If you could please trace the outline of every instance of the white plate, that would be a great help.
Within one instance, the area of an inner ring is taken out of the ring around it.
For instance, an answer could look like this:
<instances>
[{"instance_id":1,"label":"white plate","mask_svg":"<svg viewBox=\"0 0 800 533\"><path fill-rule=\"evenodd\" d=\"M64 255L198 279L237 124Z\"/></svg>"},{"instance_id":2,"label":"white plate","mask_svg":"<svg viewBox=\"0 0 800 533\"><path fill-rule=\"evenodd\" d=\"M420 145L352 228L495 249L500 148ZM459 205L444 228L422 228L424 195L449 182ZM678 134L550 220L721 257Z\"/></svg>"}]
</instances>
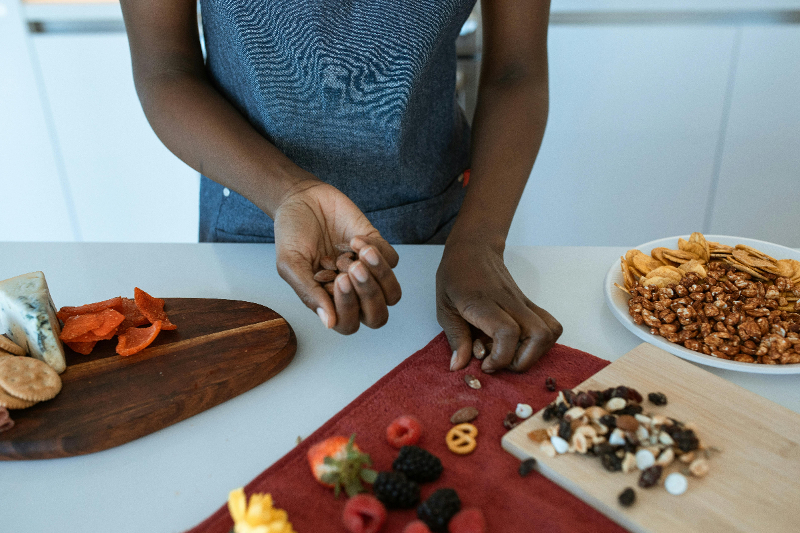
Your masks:
<instances>
[{"instance_id":1,"label":"white plate","mask_svg":"<svg viewBox=\"0 0 800 533\"><path fill-rule=\"evenodd\" d=\"M613 315L630 331L645 341L686 360L714 367L743 372L767 374L800 374L800 364L780 365L768 365L753 363L746 363L721 359L690 350L656 335L651 334L648 327L634 323L628 312L628 295L613 285L615 282L624 287L624 282L619 259L610 268L604 280L604 291L607 304ZM707 235L705 239L729 245L744 244L759 250L777 259L800 259L800 251L767 242L745 238L714 235ZM678 236L645 243L635 248L648 255L653 248L662 247L678 249ZM683 236L687 241L689 236Z\"/></svg>"}]
</instances>

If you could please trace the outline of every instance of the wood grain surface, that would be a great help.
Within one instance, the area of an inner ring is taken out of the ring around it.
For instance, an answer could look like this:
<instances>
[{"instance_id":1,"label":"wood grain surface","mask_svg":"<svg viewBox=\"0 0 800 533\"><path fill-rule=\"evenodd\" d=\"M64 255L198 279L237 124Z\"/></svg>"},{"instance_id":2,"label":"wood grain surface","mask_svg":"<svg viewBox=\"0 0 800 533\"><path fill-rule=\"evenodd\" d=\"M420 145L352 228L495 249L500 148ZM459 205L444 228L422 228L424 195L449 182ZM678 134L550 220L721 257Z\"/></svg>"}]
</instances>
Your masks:
<instances>
[{"instance_id":1,"label":"wood grain surface","mask_svg":"<svg viewBox=\"0 0 800 533\"><path fill-rule=\"evenodd\" d=\"M505 435L501 446L520 459L535 457L541 473L630 530L638 532L709 532L800 531L800 516L795 509L800 492L800 415L737 386L649 344L643 343L573 390L601 389L621 385L634 387L646 397L649 392L662 392L668 396L668 405L657 407L644 400L645 413L663 414L684 422L694 422L698 427L697 434L705 446L718 448L720 452L711 455L709 474L703 478L690 477L688 491L680 496L669 495L663 487L663 480L669 472L678 471L685 465L677 463L665 470L661 485L647 489L637 487L638 471L626 474L606 472L596 457L567 454L549 458L526 436L529 431L554 424L543 420L541 411ZM636 491L637 501L631 508L623 508L618 504L617 495L629 485Z\"/></svg>"},{"instance_id":2,"label":"wood grain surface","mask_svg":"<svg viewBox=\"0 0 800 533\"><path fill-rule=\"evenodd\" d=\"M115 354L116 338L98 343L90 356L80 355L66 348L68 368L61 375L64 387L57 397L27 409L11 411L15 424L14 428L0 434L0 460L53 458L93 453L134 440L192 416L238 395L266 381L287 366L296 352L296 336L284 318L269 308L249 302L215 299L167 298L165 309L178 330L162 331L153 343L140 353L125 358Z\"/></svg>"}]
</instances>

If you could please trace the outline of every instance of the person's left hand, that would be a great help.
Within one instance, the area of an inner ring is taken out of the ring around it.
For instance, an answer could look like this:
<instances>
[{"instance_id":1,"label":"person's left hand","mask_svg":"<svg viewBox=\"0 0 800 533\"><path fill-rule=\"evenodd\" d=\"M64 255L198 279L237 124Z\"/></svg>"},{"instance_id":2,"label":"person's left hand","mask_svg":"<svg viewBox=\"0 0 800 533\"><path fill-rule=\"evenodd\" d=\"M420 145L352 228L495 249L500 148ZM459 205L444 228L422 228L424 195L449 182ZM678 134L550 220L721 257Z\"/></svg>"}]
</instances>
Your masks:
<instances>
[{"instance_id":1,"label":"person's left hand","mask_svg":"<svg viewBox=\"0 0 800 533\"><path fill-rule=\"evenodd\" d=\"M562 332L562 325L546 311L529 300L516 284L504 264L502 252L476 240L470 242L460 241L447 244L436 276L437 298L437 317L446 334L453 353L450 370L459 370L468 364L472 355L473 340L470 326L479 329L492 338L493 344L491 352L482 362L482 371L489 372L505 368L520 372L527 370L554 345Z\"/></svg>"}]
</instances>

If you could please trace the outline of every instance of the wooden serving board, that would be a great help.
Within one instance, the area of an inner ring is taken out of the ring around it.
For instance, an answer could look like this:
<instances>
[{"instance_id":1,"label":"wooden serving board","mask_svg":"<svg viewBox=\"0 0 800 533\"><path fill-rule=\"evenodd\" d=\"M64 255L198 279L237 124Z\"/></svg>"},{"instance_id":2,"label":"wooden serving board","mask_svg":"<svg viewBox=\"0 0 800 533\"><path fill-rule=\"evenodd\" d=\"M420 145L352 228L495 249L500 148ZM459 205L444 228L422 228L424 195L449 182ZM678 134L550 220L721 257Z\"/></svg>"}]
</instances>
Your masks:
<instances>
[{"instance_id":1,"label":"wooden serving board","mask_svg":"<svg viewBox=\"0 0 800 533\"><path fill-rule=\"evenodd\" d=\"M553 425L552 421L544 422L541 411L505 435L502 440L502 447L520 459L535 458L541 473L631 531L640 532L707 532L800 531L800 514L794 510L800 498L800 415L737 386L645 342L632 350L573 390L601 389L621 385L636 388L644 397L644 413L663 414L684 422L694 422L698 427L697 434L705 446L718 448L721 452L712 454L709 460L711 470L705 478L689 477L689 489L681 496L668 494L662 484L666 475L686 465L677 462L665 470L660 486L644 489L637 487L638 471L627 473L605 471L597 457L569 454L548 458L526 434L534 429ZM629 508L620 507L617 496L628 486L635 488L637 501ZM651 392L663 392L668 397L668 405L659 407L647 402L646 395Z\"/></svg>"},{"instance_id":2,"label":"wooden serving board","mask_svg":"<svg viewBox=\"0 0 800 533\"><path fill-rule=\"evenodd\" d=\"M115 353L116 339L99 342L89 356L80 355L66 348L68 368L61 374L63 389L53 400L40 403L28 409L10 411L16 426L0 435L0 460L54 458L92 453L123 444L178 422L230 399L266 381L287 366L296 352L296 336L284 318L269 308L249 302L215 299L167 298L165 308L172 322L179 327L174 331L162 331L149 347L135 355L122 357Z\"/></svg>"}]
</instances>

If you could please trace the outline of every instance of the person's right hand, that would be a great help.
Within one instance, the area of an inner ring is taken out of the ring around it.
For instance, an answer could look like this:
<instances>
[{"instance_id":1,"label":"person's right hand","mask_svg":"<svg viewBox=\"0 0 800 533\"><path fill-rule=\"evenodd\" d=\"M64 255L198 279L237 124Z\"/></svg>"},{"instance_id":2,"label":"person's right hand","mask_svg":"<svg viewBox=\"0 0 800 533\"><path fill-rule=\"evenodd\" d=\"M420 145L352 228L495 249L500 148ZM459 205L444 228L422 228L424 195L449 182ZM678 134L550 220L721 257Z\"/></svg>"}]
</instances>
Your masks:
<instances>
[{"instance_id":1,"label":"person's right hand","mask_svg":"<svg viewBox=\"0 0 800 533\"><path fill-rule=\"evenodd\" d=\"M325 326L343 334L351 334L357 331L361 322L372 329L383 326L388 321L388 308L400 300L401 288L392 270L398 263L398 254L371 224L365 216L349 198L333 186L316 180L307 180L298 186L281 201L274 218L277 266L280 276L290 285L306 306L317 313ZM333 245L347 243L358 253L358 257L345 274L339 274L335 280L333 301L328 293L313 277L323 256L338 256Z\"/></svg>"}]
</instances>

